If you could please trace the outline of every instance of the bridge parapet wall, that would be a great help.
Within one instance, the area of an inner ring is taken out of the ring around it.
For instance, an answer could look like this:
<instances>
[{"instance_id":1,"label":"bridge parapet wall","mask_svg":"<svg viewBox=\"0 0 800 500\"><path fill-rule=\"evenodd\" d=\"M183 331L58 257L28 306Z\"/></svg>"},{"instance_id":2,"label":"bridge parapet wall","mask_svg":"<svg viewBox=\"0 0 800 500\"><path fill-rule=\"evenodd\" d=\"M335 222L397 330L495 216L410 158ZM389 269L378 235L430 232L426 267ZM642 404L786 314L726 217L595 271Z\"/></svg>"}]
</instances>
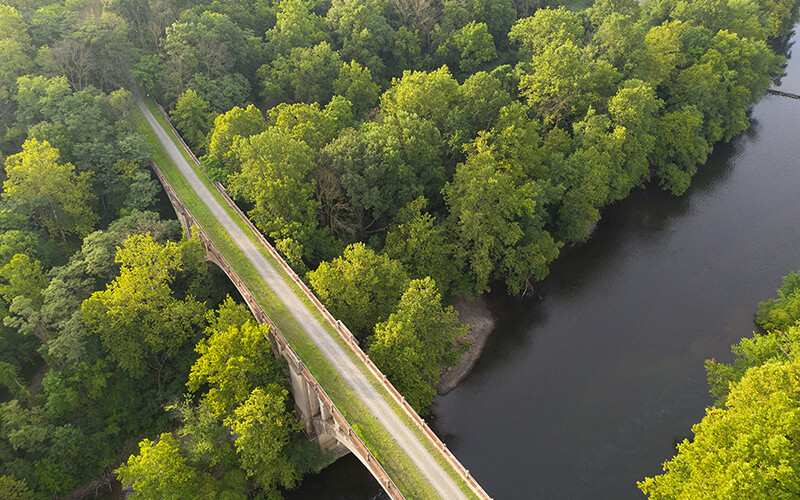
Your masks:
<instances>
[{"instance_id":1,"label":"bridge parapet wall","mask_svg":"<svg viewBox=\"0 0 800 500\"><path fill-rule=\"evenodd\" d=\"M391 396L394 401L419 429L423 435L434 448L440 451L447 462L466 483L477 497L486 500L491 498L463 465L417 413L387 378L361 348L357 339L343 323L335 318L288 264L267 239L241 210L232 199L225 188L218 182L213 182L214 186L226 202L237 214L253 233L280 267L302 292L350 349L365 365L370 372ZM159 110L175 136L197 167L202 171L202 165L191 150L185 143L172 124L166 111L157 103Z\"/></svg>"}]
</instances>

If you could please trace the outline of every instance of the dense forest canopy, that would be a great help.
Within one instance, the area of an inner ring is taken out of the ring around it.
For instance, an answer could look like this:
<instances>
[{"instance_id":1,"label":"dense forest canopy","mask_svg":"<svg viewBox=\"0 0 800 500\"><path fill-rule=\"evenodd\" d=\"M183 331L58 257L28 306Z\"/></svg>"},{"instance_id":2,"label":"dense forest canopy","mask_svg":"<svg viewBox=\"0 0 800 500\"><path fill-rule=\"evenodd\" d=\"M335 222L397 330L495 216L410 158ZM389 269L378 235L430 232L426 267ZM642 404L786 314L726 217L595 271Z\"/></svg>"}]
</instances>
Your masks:
<instances>
[{"instance_id":1,"label":"dense forest canopy","mask_svg":"<svg viewBox=\"0 0 800 500\"><path fill-rule=\"evenodd\" d=\"M0 157L5 165L0 213L0 383L8 388L0 410L0 490L41 497L61 496L116 469L141 498L183 498L187 492L203 491L209 498L272 495L315 467L320 456L301 439L280 363L272 363L263 332L246 311L218 293L224 286L194 240L184 240L160 203L158 186L147 170L153 147L132 126L139 93L157 97L212 179L222 182L249 211L249 216L328 305L360 337L371 356L419 411L430 405L441 365L452 364L459 355L453 341L462 334L447 298L482 293L502 281L510 293L521 293L544 276L563 246L588 239L604 208L651 180L679 196L716 143L729 140L749 126L747 113L779 71L781 62L766 42L787 34L798 18L795 0L598 0L592 5L560 5L539 0L65 0L0 0ZM713 380L745 380L743 365L709 367ZM790 313L771 306L761 316L770 332ZM761 370L790 378L796 367L789 358ZM755 359L768 349L760 343L740 347L743 358ZM653 493L667 479L643 485ZM220 361L237 358L236 370Z\"/></svg>"}]
</instances>

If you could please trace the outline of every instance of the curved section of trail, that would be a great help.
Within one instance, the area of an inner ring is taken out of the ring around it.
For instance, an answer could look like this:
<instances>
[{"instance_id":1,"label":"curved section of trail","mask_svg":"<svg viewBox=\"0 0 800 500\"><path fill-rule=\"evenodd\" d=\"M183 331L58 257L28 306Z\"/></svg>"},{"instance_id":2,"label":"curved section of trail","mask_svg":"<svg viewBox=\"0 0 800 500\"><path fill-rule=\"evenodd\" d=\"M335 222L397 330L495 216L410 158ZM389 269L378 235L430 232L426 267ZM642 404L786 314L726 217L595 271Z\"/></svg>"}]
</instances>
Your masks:
<instances>
[{"instance_id":1,"label":"curved section of trail","mask_svg":"<svg viewBox=\"0 0 800 500\"><path fill-rule=\"evenodd\" d=\"M342 378L350 387L418 468L420 472L444 500L467 499L456 483L421 442L413 431L402 421L340 345L336 342L263 255L259 249L237 224L204 184L178 148L142 101L138 101L139 107L170 157L199 197L207 206L218 222L253 265L261 277L286 307L311 340L327 358Z\"/></svg>"}]
</instances>

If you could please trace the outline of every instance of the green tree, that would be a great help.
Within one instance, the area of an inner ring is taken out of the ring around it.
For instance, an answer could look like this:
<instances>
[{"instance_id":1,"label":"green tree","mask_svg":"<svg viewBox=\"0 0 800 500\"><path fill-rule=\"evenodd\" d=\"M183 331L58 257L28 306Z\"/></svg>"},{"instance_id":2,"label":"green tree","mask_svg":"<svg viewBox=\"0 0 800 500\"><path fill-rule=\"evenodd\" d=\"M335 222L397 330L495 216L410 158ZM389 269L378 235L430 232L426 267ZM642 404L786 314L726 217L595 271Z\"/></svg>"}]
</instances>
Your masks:
<instances>
[{"instance_id":1,"label":"green tree","mask_svg":"<svg viewBox=\"0 0 800 500\"><path fill-rule=\"evenodd\" d=\"M379 86L373 82L370 70L354 60L349 63L343 63L337 78L333 83L335 94L342 96L352 103L353 111L356 116L363 116L366 112L377 104L379 95Z\"/></svg>"},{"instance_id":2,"label":"green tree","mask_svg":"<svg viewBox=\"0 0 800 500\"><path fill-rule=\"evenodd\" d=\"M4 4L0 6L0 121L6 125L0 128L0 158L3 151L7 153L13 149L20 133L19 129L13 125L15 121L14 113L15 107L11 98L16 94L17 86L17 78L31 72L35 68L34 60L35 50L27 31L27 26L19 12L12 6Z\"/></svg>"},{"instance_id":3,"label":"green tree","mask_svg":"<svg viewBox=\"0 0 800 500\"><path fill-rule=\"evenodd\" d=\"M449 112L447 123L447 128L450 136L449 141L451 148L456 151L475 139L480 131L489 129L497 118L501 108L511 103L512 99L508 92L504 89L501 81L485 72L481 71L469 77L458 89L458 98Z\"/></svg>"},{"instance_id":4,"label":"green tree","mask_svg":"<svg viewBox=\"0 0 800 500\"><path fill-rule=\"evenodd\" d=\"M682 25L678 20L658 26L654 26L649 29L644 40L646 55L641 61L636 73L640 78L655 86L672 77L680 64L684 61L686 56L682 51L680 36Z\"/></svg>"},{"instance_id":5,"label":"green tree","mask_svg":"<svg viewBox=\"0 0 800 500\"><path fill-rule=\"evenodd\" d=\"M512 171L522 172L526 177L534 180L549 179L549 170L545 162L547 154L543 146L543 139L540 135L542 127L539 121L530 117L530 108L517 101L509 103L498 110L496 116L489 115L486 124L485 132L482 136L497 152L498 157L508 164Z\"/></svg>"},{"instance_id":6,"label":"green tree","mask_svg":"<svg viewBox=\"0 0 800 500\"><path fill-rule=\"evenodd\" d=\"M119 61L132 59L134 55L134 48L128 37L129 31L127 23L115 13L100 9L84 11L80 17L75 16L70 19L70 24L52 45L41 50L38 58L49 73L65 75L74 89L79 91L93 85L106 91L119 86L126 82L126 75Z\"/></svg>"},{"instance_id":7,"label":"green tree","mask_svg":"<svg viewBox=\"0 0 800 500\"><path fill-rule=\"evenodd\" d=\"M23 145L23 151L6 159L5 165L7 178L4 183L3 198L9 201L14 208L32 217L55 237L59 237L66 243L68 235L84 236L90 232L98 217L88 208L92 198L89 183L89 175L85 173L78 174L71 163L59 164L59 152L46 141L40 142L35 139L28 139Z\"/></svg>"},{"instance_id":8,"label":"green tree","mask_svg":"<svg viewBox=\"0 0 800 500\"><path fill-rule=\"evenodd\" d=\"M231 325L224 329L209 329L210 336L197 344L196 349L199 357L192 367L187 384L190 392L195 393L206 383L210 388L203 399L218 418L222 418L233 413L234 409L246 399L254 388L276 383L280 378L280 366L272 355L269 341L265 338L270 326L249 321L238 326Z\"/></svg>"},{"instance_id":9,"label":"green tree","mask_svg":"<svg viewBox=\"0 0 800 500\"><path fill-rule=\"evenodd\" d=\"M210 103L212 115L223 113L237 106L247 106L251 98L251 85L245 76L239 73L226 74L216 78L209 78L202 74L196 72L188 82L189 88L195 90L202 99Z\"/></svg>"},{"instance_id":10,"label":"green tree","mask_svg":"<svg viewBox=\"0 0 800 500\"><path fill-rule=\"evenodd\" d=\"M800 466L797 461L800 439L800 361L795 360L784 362L771 362L749 369L739 383L733 385L723 408L710 408L701 422L693 427L694 439L684 441L678 445L678 454L664 465L664 474L646 479L638 484L640 489L652 499L680 498L766 498L783 499L796 498L800 493Z\"/></svg>"},{"instance_id":11,"label":"green tree","mask_svg":"<svg viewBox=\"0 0 800 500\"><path fill-rule=\"evenodd\" d=\"M520 94L528 99L528 104L539 112L545 123L558 125L560 121L580 116L586 108L589 97L586 92L589 67L582 59L579 47L573 41L568 40L559 45L553 44L548 45L539 56L534 56L530 65L530 72L522 76L520 82Z\"/></svg>"},{"instance_id":12,"label":"green tree","mask_svg":"<svg viewBox=\"0 0 800 500\"><path fill-rule=\"evenodd\" d=\"M446 67L442 67L432 72L405 71L401 79L393 79L391 88L385 92L381 98L381 112L384 116L394 114L403 111L415 114L434 123L440 131L444 130L446 120L449 112L457 98L459 85Z\"/></svg>"},{"instance_id":13,"label":"green tree","mask_svg":"<svg viewBox=\"0 0 800 500\"><path fill-rule=\"evenodd\" d=\"M18 480L11 476L4 475L0 477L0 491L4 491L4 497L7 500L29 500L34 497L34 494L28 487L25 480Z\"/></svg>"},{"instance_id":14,"label":"green tree","mask_svg":"<svg viewBox=\"0 0 800 500\"><path fill-rule=\"evenodd\" d=\"M431 122L401 111L385 118L382 124L366 124L361 131L344 130L338 138L326 146L320 155L320 195L326 220L334 231L350 236L363 237L370 233L384 230L396 212L404 205L422 195L436 197L444 181L444 171L441 159L442 143L440 135ZM350 220L342 221L335 212L335 207L343 200L352 211ZM334 179L326 179L322 173L327 170L334 175ZM343 196L335 189L340 186Z\"/></svg>"},{"instance_id":15,"label":"green tree","mask_svg":"<svg viewBox=\"0 0 800 500\"><path fill-rule=\"evenodd\" d=\"M190 9L182 12L179 20L174 22L167 31L163 46L168 55L167 64L174 71L167 75L174 89L179 89L175 94L186 89L180 85L187 82L194 74L200 73L207 78L214 79L233 72L244 73L249 69L251 58L258 55L257 45L252 33L236 25L228 15L208 10L200 12Z\"/></svg>"},{"instance_id":16,"label":"green tree","mask_svg":"<svg viewBox=\"0 0 800 500\"><path fill-rule=\"evenodd\" d=\"M800 323L800 270L789 274L783 278L783 285L777 290L778 298L766 301L759 304L759 310L756 316L756 320L760 327L768 331L773 330L782 330Z\"/></svg>"},{"instance_id":17,"label":"green tree","mask_svg":"<svg viewBox=\"0 0 800 500\"><path fill-rule=\"evenodd\" d=\"M27 127L29 138L48 143L59 152L61 160L72 164L79 173L90 173L93 193L99 203L91 203L90 207L105 216L104 222L109 223L117 214L125 199L126 186L114 165L120 160L125 159L146 167L153 149L140 135L131 132L129 101L120 91L107 95L92 87L76 92L71 90L65 77L46 78L39 76L26 76L19 79L16 100L18 104L17 114L19 127Z\"/></svg>"},{"instance_id":18,"label":"green tree","mask_svg":"<svg viewBox=\"0 0 800 500\"><path fill-rule=\"evenodd\" d=\"M392 227L387 233L384 251L389 257L402 263L412 278L419 279L431 276L444 294L449 294L451 285L459 278L459 270L454 259L456 248L444 225L440 223L430 214L424 211L428 202L423 196L410 203L399 212Z\"/></svg>"},{"instance_id":19,"label":"green tree","mask_svg":"<svg viewBox=\"0 0 800 500\"><path fill-rule=\"evenodd\" d=\"M121 265L120 275L102 291L96 292L81 305L83 321L90 330L97 333L112 359L126 372L135 377L143 377L148 367L156 371L159 383L166 374L162 372L168 359L174 355L188 337L195 333L203 320L204 305L190 296L183 300L176 299L170 286L175 278L175 273L181 269L182 247L171 242L161 245L155 242L149 234L130 236L118 250L114 261Z\"/></svg>"},{"instance_id":20,"label":"green tree","mask_svg":"<svg viewBox=\"0 0 800 500\"><path fill-rule=\"evenodd\" d=\"M306 144L316 153L338 136L339 132L343 129L354 125L354 120L351 104L342 97L334 96L330 103L323 107L316 103L307 104L303 103L290 104L282 103L268 111L268 122L278 131Z\"/></svg>"},{"instance_id":21,"label":"green tree","mask_svg":"<svg viewBox=\"0 0 800 500\"><path fill-rule=\"evenodd\" d=\"M169 433L162 433L156 443L146 438L139 443L139 454L131 456L128 461L116 470L121 482L135 491L132 497L144 500L182 500L188 498L212 498L207 486L211 478L197 471L180 453L178 441Z\"/></svg>"},{"instance_id":22,"label":"green tree","mask_svg":"<svg viewBox=\"0 0 800 500\"><path fill-rule=\"evenodd\" d=\"M623 75L632 76L645 64L644 60L649 55L644 41L648 31L648 25L643 22L638 22L633 15L624 15L616 12L608 15L597 28L593 37L592 48L596 51L598 56L608 62L620 71Z\"/></svg>"},{"instance_id":23,"label":"green tree","mask_svg":"<svg viewBox=\"0 0 800 500\"><path fill-rule=\"evenodd\" d=\"M241 171L232 175L230 181L232 192L252 203L255 207L249 212L255 223L264 233L277 240L290 237L302 243L309 242L317 228L316 216L319 205L314 197L314 183L310 176L315 166L312 150L309 146L274 127L262 133L238 141L235 147L241 166Z\"/></svg>"},{"instance_id":24,"label":"green tree","mask_svg":"<svg viewBox=\"0 0 800 500\"><path fill-rule=\"evenodd\" d=\"M533 16L523 18L516 22L509 33L509 38L520 46L523 57L528 58L539 56L549 47L555 45L562 45L568 41L578 45L584 36L584 29L578 13L562 7L555 9L547 7L536 11Z\"/></svg>"},{"instance_id":25,"label":"green tree","mask_svg":"<svg viewBox=\"0 0 800 500\"><path fill-rule=\"evenodd\" d=\"M344 60L355 61L367 68L381 81L385 81L388 77L387 66L391 67L395 37L395 32L389 24L383 14L386 3L380 0L333 0L327 14L327 21L337 40L341 45L339 52Z\"/></svg>"},{"instance_id":26,"label":"green tree","mask_svg":"<svg viewBox=\"0 0 800 500\"><path fill-rule=\"evenodd\" d=\"M0 361L0 385L4 386L9 392L19 399L26 399L30 397L30 394L21 375L19 367L20 366L9 363Z\"/></svg>"},{"instance_id":27,"label":"green tree","mask_svg":"<svg viewBox=\"0 0 800 500\"><path fill-rule=\"evenodd\" d=\"M324 41L312 47L294 47L288 55L279 57L259 68L258 75L263 85L262 95L270 105L275 105L282 101L291 103L300 102L325 104L329 102L334 93L333 84L339 76L342 65L342 60L340 56L331 46L328 42Z\"/></svg>"},{"instance_id":28,"label":"green tree","mask_svg":"<svg viewBox=\"0 0 800 500\"><path fill-rule=\"evenodd\" d=\"M796 323L778 330L772 330L762 333L754 333L752 338L744 338L732 346L734 357L733 363L720 363L713 359L706 361L706 372L711 394L717 399L716 405L721 406L730 392L732 386L740 381L745 374L750 368L763 365L768 362L783 362L796 359L800 349L800 323Z\"/></svg>"},{"instance_id":29,"label":"green tree","mask_svg":"<svg viewBox=\"0 0 800 500\"><path fill-rule=\"evenodd\" d=\"M171 118L175 125L191 148L201 154L206 151L206 137L210 131L213 117L210 110L210 104L199 97L197 93L192 89L188 89L179 97L174 110L170 112Z\"/></svg>"},{"instance_id":30,"label":"green tree","mask_svg":"<svg viewBox=\"0 0 800 500\"><path fill-rule=\"evenodd\" d=\"M394 310L401 295L407 286L408 278L400 263L384 255L377 254L362 243L357 243L347 247L342 255L331 262L323 262L315 271L309 272L307 276L314 291L335 317L341 319L362 341L370 334L375 324L386 319Z\"/></svg>"},{"instance_id":31,"label":"green tree","mask_svg":"<svg viewBox=\"0 0 800 500\"><path fill-rule=\"evenodd\" d=\"M401 298L396 311L386 321L376 325L368 353L382 371L405 397L416 411L420 412L432 404L442 365L452 366L458 359L458 352L454 347L454 341L466 334L467 328L459 324L457 315L451 306L444 308L441 303L441 297L432 278L427 278L411 281Z\"/></svg>"},{"instance_id":32,"label":"green tree","mask_svg":"<svg viewBox=\"0 0 800 500\"><path fill-rule=\"evenodd\" d=\"M285 56L295 47L311 47L325 41L330 41L325 29L325 20L309 9L308 3L302 0L281 0L278 4L277 20L274 28L267 31L265 37L274 57Z\"/></svg>"},{"instance_id":33,"label":"green tree","mask_svg":"<svg viewBox=\"0 0 800 500\"><path fill-rule=\"evenodd\" d=\"M516 13L510 1L508 0L469 0L466 5L472 20L481 21L486 23L490 34L499 48L504 49L508 43L508 34L516 19Z\"/></svg>"},{"instance_id":34,"label":"green tree","mask_svg":"<svg viewBox=\"0 0 800 500\"><path fill-rule=\"evenodd\" d=\"M31 301L33 307L41 307L43 301L41 292L47 285L47 280L41 263L25 254L17 254L4 266L0 270L0 295L9 305L18 297L23 297Z\"/></svg>"},{"instance_id":35,"label":"green tree","mask_svg":"<svg viewBox=\"0 0 800 500\"><path fill-rule=\"evenodd\" d=\"M704 137L702 132L703 120L702 114L693 106L686 106L679 110L665 113L660 118L657 125L655 146L650 156L652 164L656 165L661 187L677 195L683 194L690 185L691 178L697 171L697 166L706 162L707 155L711 152L711 147Z\"/></svg>"},{"instance_id":36,"label":"green tree","mask_svg":"<svg viewBox=\"0 0 800 500\"><path fill-rule=\"evenodd\" d=\"M234 107L227 112L219 115L214 119L214 126L208 138L208 154L200 160L211 178L221 182L227 182L228 176L239 171L240 164L234 148L235 143L240 139L244 139L263 132L267 129L267 123L259 109L251 104L245 109Z\"/></svg>"},{"instance_id":37,"label":"green tree","mask_svg":"<svg viewBox=\"0 0 800 500\"><path fill-rule=\"evenodd\" d=\"M197 406L193 406L188 397L186 401L167 407L179 418L182 425L177 432L182 444L187 452L187 456L197 463L202 464L209 468L219 466L235 468L237 464L235 449L229 429L222 425L221 419L211 408L205 399L201 399Z\"/></svg>"},{"instance_id":38,"label":"green tree","mask_svg":"<svg viewBox=\"0 0 800 500\"><path fill-rule=\"evenodd\" d=\"M472 74L480 67L496 58L497 54L492 36L488 31L487 25L483 22L477 23L474 21L468 24L455 33L453 39L456 49L460 51L459 69L466 74Z\"/></svg>"},{"instance_id":39,"label":"green tree","mask_svg":"<svg viewBox=\"0 0 800 500\"><path fill-rule=\"evenodd\" d=\"M286 453L293 434L301 429L300 424L287 409L288 390L274 390L266 391L261 388L255 388L246 401L237 408L232 415L225 419L225 425L229 426L237 436L235 442L237 452L240 458L242 467L248 475L253 477L257 484L271 495L277 486L288 488L294 487L300 479L300 475Z\"/></svg>"},{"instance_id":40,"label":"green tree","mask_svg":"<svg viewBox=\"0 0 800 500\"><path fill-rule=\"evenodd\" d=\"M520 182L518 175L503 169L491 151L479 146L463 164L458 165L454 178L444 188L445 200L450 210L450 223L455 229L459 244L459 250L467 271L469 291L479 293L487 290L489 280L496 272L500 278L503 274L503 267L514 272L505 276L511 291L518 292L529 278L540 279L548 273L546 263L554 259L558 252L557 247L547 232L537 228L536 200L537 196L533 184ZM533 253L523 268L512 268L507 257L518 246L525 246Z\"/></svg>"},{"instance_id":41,"label":"green tree","mask_svg":"<svg viewBox=\"0 0 800 500\"><path fill-rule=\"evenodd\" d=\"M623 173L616 176L627 179L611 194L612 199L624 199L632 188L642 184L649 176L650 165L648 158L654 148L658 114L664 103L657 97L654 88L640 80L628 80L621 84L615 96L611 98L608 104L609 114L614 125L613 133L619 138L622 157L621 169Z\"/></svg>"}]
</instances>

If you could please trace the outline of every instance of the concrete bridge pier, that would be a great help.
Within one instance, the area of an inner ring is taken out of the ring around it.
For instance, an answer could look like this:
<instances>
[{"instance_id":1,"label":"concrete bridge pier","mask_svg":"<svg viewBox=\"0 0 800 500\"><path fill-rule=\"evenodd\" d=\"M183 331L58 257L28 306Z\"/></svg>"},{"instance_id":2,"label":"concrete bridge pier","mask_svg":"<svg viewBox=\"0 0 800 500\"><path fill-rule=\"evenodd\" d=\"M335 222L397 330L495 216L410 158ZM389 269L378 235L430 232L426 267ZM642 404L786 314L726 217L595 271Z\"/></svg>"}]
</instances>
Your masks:
<instances>
[{"instance_id":1,"label":"concrete bridge pier","mask_svg":"<svg viewBox=\"0 0 800 500\"><path fill-rule=\"evenodd\" d=\"M316 443L321 449L332 453L332 460L334 461L350 452L347 446L341 442L336 436L328 433L329 429L339 427L332 417L332 412L310 384L304 372L305 367L301 364L292 367L290 360L289 373L295 404L296 413L302 422L310 440Z\"/></svg>"}]
</instances>

